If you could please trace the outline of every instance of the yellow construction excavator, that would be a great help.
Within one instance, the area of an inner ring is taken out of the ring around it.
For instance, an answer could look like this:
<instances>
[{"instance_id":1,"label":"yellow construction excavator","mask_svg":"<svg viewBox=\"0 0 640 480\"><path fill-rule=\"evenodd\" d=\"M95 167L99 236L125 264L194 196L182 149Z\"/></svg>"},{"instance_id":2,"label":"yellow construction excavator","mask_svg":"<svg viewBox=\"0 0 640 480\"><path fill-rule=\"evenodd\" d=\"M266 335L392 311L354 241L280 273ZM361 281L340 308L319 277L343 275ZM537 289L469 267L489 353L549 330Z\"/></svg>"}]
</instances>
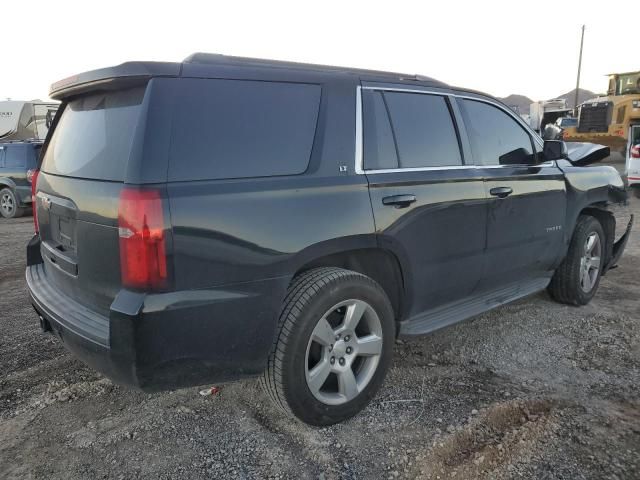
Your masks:
<instances>
[{"instance_id":1,"label":"yellow construction excavator","mask_svg":"<svg viewBox=\"0 0 640 480\"><path fill-rule=\"evenodd\" d=\"M594 98L579 105L578 122L577 126L565 128L562 135L565 141L580 142L590 142L609 146L612 151L617 151L624 155L628 147L628 142L633 127L640 125L640 71L610 74L607 95Z\"/></svg>"}]
</instances>

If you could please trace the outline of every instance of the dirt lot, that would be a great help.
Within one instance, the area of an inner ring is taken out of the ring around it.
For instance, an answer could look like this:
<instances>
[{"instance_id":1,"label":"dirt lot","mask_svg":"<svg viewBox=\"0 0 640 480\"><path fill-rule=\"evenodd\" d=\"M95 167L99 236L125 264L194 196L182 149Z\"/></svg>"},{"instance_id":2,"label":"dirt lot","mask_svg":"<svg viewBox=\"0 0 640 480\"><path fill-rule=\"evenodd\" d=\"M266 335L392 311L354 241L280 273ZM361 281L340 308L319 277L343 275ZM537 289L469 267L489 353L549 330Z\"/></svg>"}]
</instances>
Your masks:
<instances>
[{"instance_id":1,"label":"dirt lot","mask_svg":"<svg viewBox=\"0 0 640 480\"><path fill-rule=\"evenodd\" d=\"M279 414L253 380L225 386L216 396L201 397L196 388L161 394L148 395L118 387L72 358L54 337L40 333L24 287L24 247L32 232L31 217L0 223L0 478L375 478L548 478L561 479L640 478L640 236L637 226L620 267L606 275L594 301L583 309L554 304L545 292L426 337L397 343L393 367L382 390L365 412L343 425L319 429L306 427ZM630 207L640 221L640 200L632 197Z\"/></svg>"}]
</instances>

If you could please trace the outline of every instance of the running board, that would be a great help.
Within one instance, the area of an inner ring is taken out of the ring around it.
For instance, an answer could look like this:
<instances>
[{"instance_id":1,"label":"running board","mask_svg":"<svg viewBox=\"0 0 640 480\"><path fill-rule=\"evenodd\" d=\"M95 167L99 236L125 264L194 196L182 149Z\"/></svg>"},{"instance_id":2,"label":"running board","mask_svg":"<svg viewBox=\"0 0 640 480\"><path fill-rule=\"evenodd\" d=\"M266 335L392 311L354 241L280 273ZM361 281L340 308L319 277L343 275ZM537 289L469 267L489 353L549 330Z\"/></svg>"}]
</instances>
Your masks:
<instances>
[{"instance_id":1,"label":"running board","mask_svg":"<svg viewBox=\"0 0 640 480\"><path fill-rule=\"evenodd\" d=\"M418 335L425 334L470 318L488 311L492 309L545 289L550 281L551 277L541 277L508 285L492 291L483 293L461 301L453 302L418 315L400 323L400 335Z\"/></svg>"}]
</instances>

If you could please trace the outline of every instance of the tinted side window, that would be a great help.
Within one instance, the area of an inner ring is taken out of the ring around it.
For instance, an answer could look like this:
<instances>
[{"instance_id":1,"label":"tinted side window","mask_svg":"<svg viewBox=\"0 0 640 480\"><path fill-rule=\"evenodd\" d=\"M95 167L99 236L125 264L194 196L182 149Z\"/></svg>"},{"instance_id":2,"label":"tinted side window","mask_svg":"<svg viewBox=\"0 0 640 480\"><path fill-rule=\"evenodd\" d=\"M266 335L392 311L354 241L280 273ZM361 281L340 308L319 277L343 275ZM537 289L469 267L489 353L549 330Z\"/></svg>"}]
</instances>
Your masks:
<instances>
[{"instance_id":1,"label":"tinted side window","mask_svg":"<svg viewBox=\"0 0 640 480\"><path fill-rule=\"evenodd\" d=\"M462 160L457 136L450 111L446 99L438 95L392 92L384 92L384 98L390 114L392 127L396 141L400 168L449 166L462 165Z\"/></svg>"},{"instance_id":2,"label":"tinted side window","mask_svg":"<svg viewBox=\"0 0 640 480\"><path fill-rule=\"evenodd\" d=\"M487 165L506 165L529 164L535 163L535 156L532 149L532 142L528 133L510 116L498 108L483 102L464 99L463 104L466 112L465 121L476 164Z\"/></svg>"},{"instance_id":3,"label":"tinted side window","mask_svg":"<svg viewBox=\"0 0 640 480\"><path fill-rule=\"evenodd\" d=\"M181 79L181 97L176 107L169 173L170 181L256 177L299 174L304 172L308 166L318 117L321 89L318 85L254 81L194 79Z\"/></svg>"},{"instance_id":4,"label":"tinted side window","mask_svg":"<svg viewBox=\"0 0 640 480\"><path fill-rule=\"evenodd\" d=\"M399 164L393 135L389 119L381 91L363 90L363 146L364 168L370 170L398 168Z\"/></svg>"},{"instance_id":5,"label":"tinted side window","mask_svg":"<svg viewBox=\"0 0 640 480\"><path fill-rule=\"evenodd\" d=\"M26 168L25 159L26 147L23 145L15 145L15 146L7 148L5 158L5 167L10 168Z\"/></svg>"},{"instance_id":6,"label":"tinted side window","mask_svg":"<svg viewBox=\"0 0 640 480\"><path fill-rule=\"evenodd\" d=\"M38 144L34 145L32 150L30 150L27 156L27 168L36 168L38 159L42 148L42 144Z\"/></svg>"}]
</instances>

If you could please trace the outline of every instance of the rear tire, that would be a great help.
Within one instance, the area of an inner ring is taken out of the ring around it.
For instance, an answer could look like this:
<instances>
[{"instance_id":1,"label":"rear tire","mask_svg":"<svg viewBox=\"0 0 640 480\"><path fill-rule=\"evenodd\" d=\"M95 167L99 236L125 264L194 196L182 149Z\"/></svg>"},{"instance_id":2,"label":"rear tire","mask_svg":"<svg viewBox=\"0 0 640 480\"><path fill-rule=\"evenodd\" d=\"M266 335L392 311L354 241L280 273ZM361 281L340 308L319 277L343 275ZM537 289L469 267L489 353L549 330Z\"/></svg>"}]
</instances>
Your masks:
<instances>
[{"instance_id":1,"label":"rear tire","mask_svg":"<svg viewBox=\"0 0 640 480\"><path fill-rule=\"evenodd\" d=\"M598 288L605 259L606 245L606 238L602 226L596 218L586 215L580 215L574 231L567 255L562 263L557 269L548 288L550 294L557 302L573 305L585 305L592 299Z\"/></svg>"},{"instance_id":2,"label":"rear tire","mask_svg":"<svg viewBox=\"0 0 640 480\"><path fill-rule=\"evenodd\" d=\"M263 388L278 407L306 423L317 426L331 425L352 417L364 408L374 396L383 382L391 360L395 334L394 314L390 302L382 288L370 278L355 272L338 268L324 267L307 271L294 278L289 288L280 317L277 337L262 380Z\"/></svg>"},{"instance_id":3,"label":"rear tire","mask_svg":"<svg viewBox=\"0 0 640 480\"><path fill-rule=\"evenodd\" d=\"M0 190L0 215L5 218L14 218L22 216L24 213L24 209L19 207L19 204L14 192L9 188L7 187Z\"/></svg>"}]
</instances>

